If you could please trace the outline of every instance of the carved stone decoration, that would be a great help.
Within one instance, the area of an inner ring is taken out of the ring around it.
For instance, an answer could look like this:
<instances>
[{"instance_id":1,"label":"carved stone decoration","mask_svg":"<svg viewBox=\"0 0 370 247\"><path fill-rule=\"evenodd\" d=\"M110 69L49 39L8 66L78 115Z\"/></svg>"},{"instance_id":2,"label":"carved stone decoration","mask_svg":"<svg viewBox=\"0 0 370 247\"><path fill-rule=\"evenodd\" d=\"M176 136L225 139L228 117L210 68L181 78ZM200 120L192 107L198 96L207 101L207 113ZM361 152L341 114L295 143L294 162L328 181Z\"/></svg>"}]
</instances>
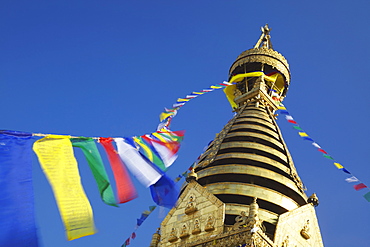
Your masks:
<instances>
[{"instance_id":1,"label":"carved stone decoration","mask_svg":"<svg viewBox=\"0 0 370 247\"><path fill-rule=\"evenodd\" d=\"M194 195L190 195L188 203L185 209L185 214L187 214L188 215L193 213L197 211L196 203L195 201L195 197Z\"/></svg>"},{"instance_id":2,"label":"carved stone decoration","mask_svg":"<svg viewBox=\"0 0 370 247\"><path fill-rule=\"evenodd\" d=\"M173 242L177 241L178 237L177 236L177 230L174 228L173 227L170 233L170 237L169 235L168 241L172 243Z\"/></svg>"},{"instance_id":3,"label":"carved stone decoration","mask_svg":"<svg viewBox=\"0 0 370 247\"><path fill-rule=\"evenodd\" d=\"M242 210L241 215L240 215L235 218L235 224L234 224L232 229L235 230L241 229L246 223L247 221L248 216L247 218L246 213L247 212L243 211Z\"/></svg>"},{"instance_id":4,"label":"carved stone decoration","mask_svg":"<svg viewBox=\"0 0 370 247\"><path fill-rule=\"evenodd\" d=\"M309 220L307 220L306 224L305 224L300 232L301 236L305 239L308 240L310 238L310 234L308 233L309 231Z\"/></svg>"},{"instance_id":5,"label":"carved stone decoration","mask_svg":"<svg viewBox=\"0 0 370 247\"><path fill-rule=\"evenodd\" d=\"M183 224L180 234L180 238L183 239L189 237L189 234L188 229L186 224Z\"/></svg>"},{"instance_id":6,"label":"carved stone decoration","mask_svg":"<svg viewBox=\"0 0 370 247\"><path fill-rule=\"evenodd\" d=\"M281 247L288 247L289 243L289 236L286 236L285 240L283 241Z\"/></svg>"},{"instance_id":7,"label":"carved stone decoration","mask_svg":"<svg viewBox=\"0 0 370 247\"><path fill-rule=\"evenodd\" d=\"M194 227L192 231L192 233L193 235L198 234L201 232L200 224L198 219L196 219L194 223Z\"/></svg>"},{"instance_id":8,"label":"carved stone decoration","mask_svg":"<svg viewBox=\"0 0 370 247\"><path fill-rule=\"evenodd\" d=\"M205 231L210 232L208 231L213 231L215 229L214 226L214 217L211 215L209 215L207 219L207 222L205 227Z\"/></svg>"}]
</instances>

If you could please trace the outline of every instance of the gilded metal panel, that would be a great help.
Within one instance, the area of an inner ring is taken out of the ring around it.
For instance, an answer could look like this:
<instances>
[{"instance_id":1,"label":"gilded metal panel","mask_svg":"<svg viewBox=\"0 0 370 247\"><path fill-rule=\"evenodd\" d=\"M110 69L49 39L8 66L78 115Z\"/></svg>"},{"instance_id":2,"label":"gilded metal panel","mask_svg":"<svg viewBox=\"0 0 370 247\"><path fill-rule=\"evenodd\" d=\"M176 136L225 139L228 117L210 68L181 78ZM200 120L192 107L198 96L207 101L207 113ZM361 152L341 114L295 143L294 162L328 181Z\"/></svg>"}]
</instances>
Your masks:
<instances>
[{"instance_id":1,"label":"gilded metal panel","mask_svg":"<svg viewBox=\"0 0 370 247\"><path fill-rule=\"evenodd\" d=\"M249 137L253 137L258 138L273 144L282 149L283 150L285 149L284 145L279 141L266 135L258 133L250 132L231 132L233 133L229 133L225 139L227 138L234 137L243 137L241 136Z\"/></svg>"},{"instance_id":2,"label":"gilded metal panel","mask_svg":"<svg viewBox=\"0 0 370 247\"><path fill-rule=\"evenodd\" d=\"M255 197L272 203L278 205L283 208L289 211L299 207L300 205L293 200L287 196L276 191L266 188L255 185L231 182L225 182L221 183L216 183L205 186L210 192L217 195L218 194L245 195L243 196Z\"/></svg>"},{"instance_id":3,"label":"gilded metal panel","mask_svg":"<svg viewBox=\"0 0 370 247\"><path fill-rule=\"evenodd\" d=\"M275 156L286 162L288 162L287 156L279 151L275 149L265 145L257 143L247 142L228 142L221 144L220 150L230 148L247 148L259 150L266 152Z\"/></svg>"},{"instance_id":4,"label":"gilded metal panel","mask_svg":"<svg viewBox=\"0 0 370 247\"><path fill-rule=\"evenodd\" d=\"M265 132L269 134L279 140L279 135L275 132L265 127L262 127L258 125L248 124L240 124L238 125L234 125L231 129L231 131L236 131L240 129L246 128L251 129L253 129ZM243 131L242 129L241 132Z\"/></svg>"},{"instance_id":5,"label":"gilded metal panel","mask_svg":"<svg viewBox=\"0 0 370 247\"><path fill-rule=\"evenodd\" d=\"M224 165L213 167L209 167L197 173L198 179L203 178L209 176L220 174L245 174L257 176L267 178L274 181L278 182L288 187L298 193L306 202L307 196L298 189L296 184L290 179L280 174L274 172L270 170L264 168L247 165L233 164Z\"/></svg>"},{"instance_id":6,"label":"gilded metal panel","mask_svg":"<svg viewBox=\"0 0 370 247\"><path fill-rule=\"evenodd\" d=\"M276 126L271 123L269 123L262 119L253 119L243 118L239 118L239 119L235 121L235 125L238 125L243 123L244 122L249 122L258 123L263 125L271 129L276 131Z\"/></svg>"},{"instance_id":7,"label":"gilded metal panel","mask_svg":"<svg viewBox=\"0 0 370 247\"><path fill-rule=\"evenodd\" d=\"M275 167L288 174L290 174L290 169L286 166L276 161L266 157L255 154L243 153L229 153L225 154L221 154L216 156L215 161L219 160L237 158L242 159L246 159L245 164L248 164L248 160L251 160L264 163Z\"/></svg>"}]
</instances>

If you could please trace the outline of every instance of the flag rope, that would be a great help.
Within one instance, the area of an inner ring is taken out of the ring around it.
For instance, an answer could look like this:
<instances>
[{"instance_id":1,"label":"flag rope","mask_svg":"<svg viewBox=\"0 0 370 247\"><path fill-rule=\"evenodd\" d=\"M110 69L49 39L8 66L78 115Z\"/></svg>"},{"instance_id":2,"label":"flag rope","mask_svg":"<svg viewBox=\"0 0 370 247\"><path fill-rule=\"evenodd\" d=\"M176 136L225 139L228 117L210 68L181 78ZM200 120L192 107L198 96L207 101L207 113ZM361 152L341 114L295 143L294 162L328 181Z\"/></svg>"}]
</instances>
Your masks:
<instances>
[{"instance_id":1,"label":"flag rope","mask_svg":"<svg viewBox=\"0 0 370 247\"><path fill-rule=\"evenodd\" d=\"M370 188L366 185L356 176L355 176L347 169L341 164L336 161L333 156L332 156L325 150L311 137L307 134L307 132L302 129L298 123L287 110L287 109L281 102L278 107L278 111L281 115L285 115L285 119L291 124L292 124L293 129L297 131L299 136L304 140L308 141L312 144L311 145L315 147L317 151L321 153L323 157L332 161L334 166L339 170L340 170L345 173L347 177L346 177L345 181L349 183L353 184L353 188L357 191L361 190L366 188L369 191L362 196L369 202L370 202Z\"/></svg>"}]
</instances>

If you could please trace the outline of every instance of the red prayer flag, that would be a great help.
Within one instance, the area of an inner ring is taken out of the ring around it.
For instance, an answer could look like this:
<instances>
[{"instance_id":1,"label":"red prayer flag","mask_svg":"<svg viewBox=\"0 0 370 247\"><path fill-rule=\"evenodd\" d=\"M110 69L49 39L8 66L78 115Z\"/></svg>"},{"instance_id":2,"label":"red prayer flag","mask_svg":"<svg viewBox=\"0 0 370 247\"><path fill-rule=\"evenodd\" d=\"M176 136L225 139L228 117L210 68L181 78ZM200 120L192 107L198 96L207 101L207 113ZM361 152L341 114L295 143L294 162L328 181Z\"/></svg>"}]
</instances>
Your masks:
<instances>
[{"instance_id":1,"label":"red prayer flag","mask_svg":"<svg viewBox=\"0 0 370 247\"><path fill-rule=\"evenodd\" d=\"M132 239L135 239L136 237L136 233L134 231L131 236Z\"/></svg>"},{"instance_id":2,"label":"red prayer flag","mask_svg":"<svg viewBox=\"0 0 370 247\"><path fill-rule=\"evenodd\" d=\"M289 122L295 124L297 124L297 122L293 120L286 120Z\"/></svg>"},{"instance_id":3,"label":"red prayer flag","mask_svg":"<svg viewBox=\"0 0 370 247\"><path fill-rule=\"evenodd\" d=\"M128 238L125 242L126 245L130 245L130 238Z\"/></svg>"},{"instance_id":4,"label":"red prayer flag","mask_svg":"<svg viewBox=\"0 0 370 247\"><path fill-rule=\"evenodd\" d=\"M325 154L329 154L324 150L319 148L318 151L324 153Z\"/></svg>"},{"instance_id":5,"label":"red prayer flag","mask_svg":"<svg viewBox=\"0 0 370 247\"><path fill-rule=\"evenodd\" d=\"M111 138L103 138L99 138L99 142L104 148L107 154L114 176L116 183L118 198L118 203L124 203L132 200L136 198L137 196L136 190L124 165L119 156L112 143L113 139Z\"/></svg>"},{"instance_id":6,"label":"red prayer flag","mask_svg":"<svg viewBox=\"0 0 370 247\"><path fill-rule=\"evenodd\" d=\"M357 184L353 186L356 191L366 188L368 187L364 184L362 183L359 184Z\"/></svg>"}]
</instances>

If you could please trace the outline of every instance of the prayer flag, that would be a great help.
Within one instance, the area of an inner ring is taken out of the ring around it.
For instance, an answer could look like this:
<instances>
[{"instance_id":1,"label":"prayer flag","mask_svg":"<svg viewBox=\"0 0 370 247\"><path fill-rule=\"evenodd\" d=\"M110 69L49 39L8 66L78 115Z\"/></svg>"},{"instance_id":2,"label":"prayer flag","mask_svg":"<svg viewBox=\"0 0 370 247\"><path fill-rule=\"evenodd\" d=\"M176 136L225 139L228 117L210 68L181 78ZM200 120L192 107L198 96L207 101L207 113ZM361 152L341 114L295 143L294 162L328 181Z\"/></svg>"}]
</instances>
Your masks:
<instances>
[{"instance_id":1,"label":"prayer flag","mask_svg":"<svg viewBox=\"0 0 370 247\"><path fill-rule=\"evenodd\" d=\"M80 148L83 152L85 157L92 172L99 189L102 200L107 204L113 206L117 206L113 191L107 174L105 169L99 152L96 146L95 141L91 138L74 138L70 141L72 141L72 146Z\"/></svg>"},{"instance_id":2,"label":"prayer flag","mask_svg":"<svg viewBox=\"0 0 370 247\"><path fill-rule=\"evenodd\" d=\"M334 160L334 158L329 155L325 154L323 154L323 158L324 157L328 159Z\"/></svg>"},{"instance_id":3,"label":"prayer flag","mask_svg":"<svg viewBox=\"0 0 370 247\"><path fill-rule=\"evenodd\" d=\"M289 112L285 110L280 110L280 113L285 115L289 115Z\"/></svg>"},{"instance_id":4,"label":"prayer flag","mask_svg":"<svg viewBox=\"0 0 370 247\"><path fill-rule=\"evenodd\" d=\"M321 146L320 146L315 142L313 142L312 145L317 148L321 148Z\"/></svg>"},{"instance_id":5,"label":"prayer flag","mask_svg":"<svg viewBox=\"0 0 370 247\"><path fill-rule=\"evenodd\" d=\"M157 169L141 156L137 149L132 145L125 142L123 138L114 138L117 145L118 153L120 157L125 164L132 173L144 186L148 187L154 184L161 178L162 174ZM125 139L133 144L133 140L129 138Z\"/></svg>"},{"instance_id":6,"label":"prayer flag","mask_svg":"<svg viewBox=\"0 0 370 247\"><path fill-rule=\"evenodd\" d=\"M115 149L112 142L114 140L111 138L103 138L99 138L99 142L103 147L108 157L109 162L112 169L116 184L117 191L118 203L125 203L134 199L137 198L137 192L125 167Z\"/></svg>"},{"instance_id":7,"label":"prayer flag","mask_svg":"<svg viewBox=\"0 0 370 247\"><path fill-rule=\"evenodd\" d=\"M368 187L364 184L362 183L359 184L357 184L353 186L356 191L366 188Z\"/></svg>"},{"instance_id":8,"label":"prayer flag","mask_svg":"<svg viewBox=\"0 0 370 247\"><path fill-rule=\"evenodd\" d=\"M297 126L293 126L294 129L298 130L302 130L301 127Z\"/></svg>"},{"instance_id":9,"label":"prayer flag","mask_svg":"<svg viewBox=\"0 0 370 247\"><path fill-rule=\"evenodd\" d=\"M154 211L157 206L149 206L149 208L150 212Z\"/></svg>"},{"instance_id":10,"label":"prayer flag","mask_svg":"<svg viewBox=\"0 0 370 247\"><path fill-rule=\"evenodd\" d=\"M139 148L139 152L143 155L151 162L157 166L163 171L167 171L167 167L164 162L161 158L159 154L155 148L152 144L151 141L143 136L144 137L133 137L133 139Z\"/></svg>"},{"instance_id":11,"label":"prayer flag","mask_svg":"<svg viewBox=\"0 0 370 247\"><path fill-rule=\"evenodd\" d=\"M288 122L295 124L297 124L297 122L293 120L288 120Z\"/></svg>"},{"instance_id":12,"label":"prayer flag","mask_svg":"<svg viewBox=\"0 0 370 247\"><path fill-rule=\"evenodd\" d=\"M168 175L164 174L163 175L155 184L150 186L150 188L153 200L157 205L169 208L171 209L176 203L179 194L179 190L174 181L167 176Z\"/></svg>"},{"instance_id":13,"label":"prayer flag","mask_svg":"<svg viewBox=\"0 0 370 247\"><path fill-rule=\"evenodd\" d=\"M318 151L324 153L324 154L328 154L326 151L320 148L319 147Z\"/></svg>"},{"instance_id":14,"label":"prayer flag","mask_svg":"<svg viewBox=\"0 0 370 247\"><path fill-rule=\"evenodd\" d=\"M344 180L350 183L353 182L358 182L359 180L354 176L351 177L347 178Z\"/></svg>"},{"instance_id":15,"label":"prayer flag","mask_svg":"<svg viewBox=\"0 0 370 247\"><path fill-rule=\"evenodd\" d=\"M309 135L307 133L303 132L299 132L298 134L302 137L306 137Z\"/></svg>"},{"instance_id":16,"label":"prayer flag","mask_svg":"<svg viewBox=\"0 0 370 247\"><path fill-rule=\"evenodd\" d=\"M6 247L24 246L37 247L38 243L37 233L35 224L34 203L34 196L32 182L32 158L31 154L32 146L32 135L28 133L12 131L0 131L0 210L0 245Z\"/></svg>"},{"instance_id":17,"label":"prayer flag","mask_svg":"<svg viewBox=\"0 0 370 247\"><path fill-rule=\"evenodd\" d=\"M177 103L186 102L190 100L191 99L183 98L178 98L177 101Z\"/></svg>"},{"instance_id":18,"label":"prayer flag","mask_svg":"<svg viewBox=\"0 0 370 247\"><path fill-rule=\"evenodd\" d=\"M37 155L42 168L52 187L64 225L66 229L68 240L76 239L84 236L91 235L95 233L92 208L80 182L80 177L75 157L74 157L72 145L69 136L50 135L35 142L33 148Z\"/></svg>"},{"instance_id":19,"label":"prayer flag","mask_svg":"<svg viewBox=\"0 0 370 247\"><path fill-rule=\"evenodd\" d=\"M365 199L369 202L370 202L370 192L367 192L364 196Z\"/></svg>"},{"instance_id":20,"label":"prayer flag","mask_svg":"<svg viewBox=\"0 0 370 247\"><path fill-rule=\"evenodd\" d=\"M343 168L341 168L342 171L348 174L351 174L347 169Z\"/></svg>"},{"instance_id":21,"label":"prayer flag","mask_svg":"<svg viewBox=\"0 0 370 247\"><path fill-rule=\"evenodd\" d=\"M285 116L286 120L293 120L293 117L289 115Z\"/></svg>"},{"instance_id":22,"label":"prayer flag","mask_svg":"<svg viewBox=\"0 0 370 247\"><path fill-rule=\"evenodd\" d=\"M313 141L313 139L309 137L302 137L303 139L309 141Z\"/></svg>"},{"instance_id":23,"label":"prayer flag","mask_svg":"<svg viewBox=\"0 0 370 247\"><path fill-rule=\"evenodd\" d=\"M334 163L334 164L338 169L342 169L344 167L342 165L338 163Z\"/></svg>"},{"instance_id":24,"label":"prayer flag","mask_svg":"<svg viewBox=\"0 0 370 247\"><path fill-rule=\"evenodd\" d=\"M131 239L135 239L136 237L136 233L134 231L131 235Z\"/></svg>"}]
</instances>

